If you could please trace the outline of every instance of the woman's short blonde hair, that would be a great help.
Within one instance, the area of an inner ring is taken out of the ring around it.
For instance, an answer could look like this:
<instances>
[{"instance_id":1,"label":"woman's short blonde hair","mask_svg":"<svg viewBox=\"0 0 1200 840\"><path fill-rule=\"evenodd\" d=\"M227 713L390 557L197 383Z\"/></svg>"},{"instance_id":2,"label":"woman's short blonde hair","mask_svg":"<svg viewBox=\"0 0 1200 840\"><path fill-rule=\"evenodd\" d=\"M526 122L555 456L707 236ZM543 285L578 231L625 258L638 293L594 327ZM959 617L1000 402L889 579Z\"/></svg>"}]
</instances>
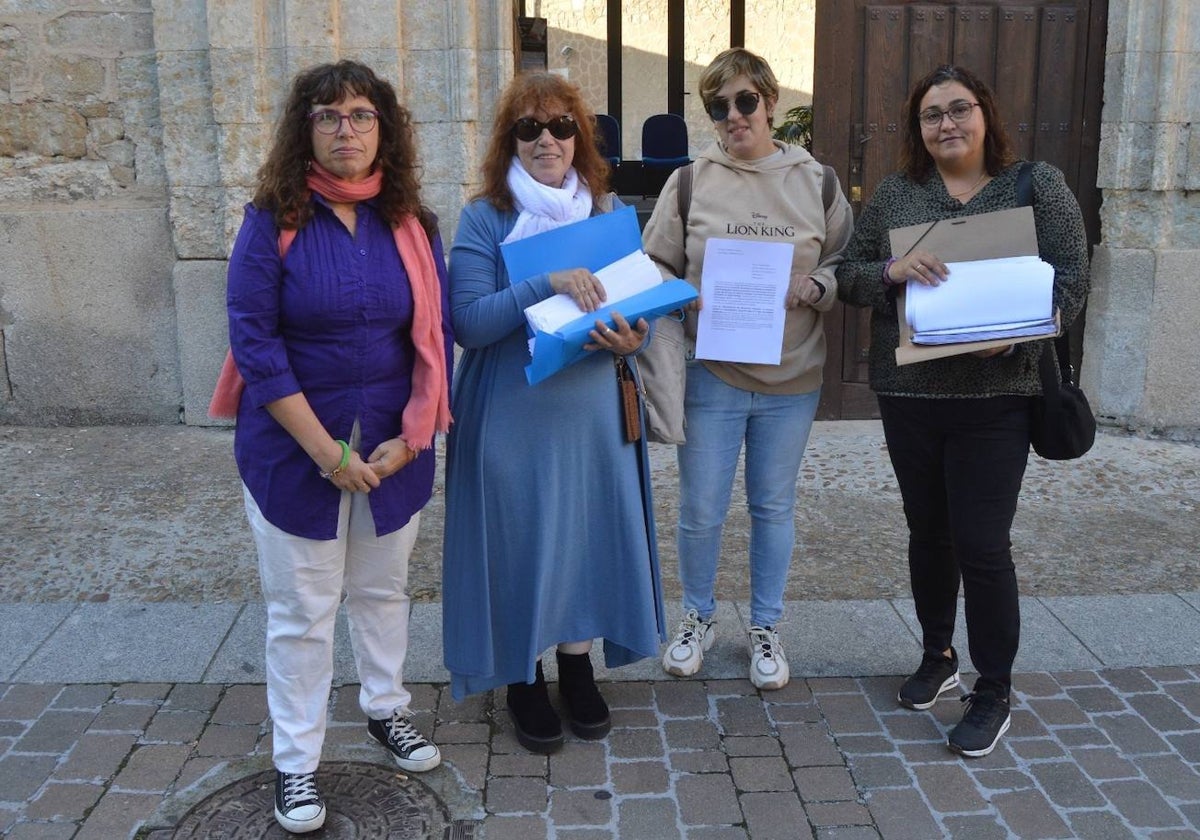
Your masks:
<instances>
[{"instance_id":1,"label":"woman's short blonde hair","mask_svg":"<svg viewBox=\"0 0 1200 840\"><path fill-rule=\"evenodd\" d=\"M744 48L736 47L725 50L715 57L700 75L698 85L701 98L706 110L711 101L725 84L740 75L747 76L760 94L768 100L771 107L779 100L779 85L775 75L766 60ZM769 115L773 108L768 107Z\"/></svg>"}]
</instances>

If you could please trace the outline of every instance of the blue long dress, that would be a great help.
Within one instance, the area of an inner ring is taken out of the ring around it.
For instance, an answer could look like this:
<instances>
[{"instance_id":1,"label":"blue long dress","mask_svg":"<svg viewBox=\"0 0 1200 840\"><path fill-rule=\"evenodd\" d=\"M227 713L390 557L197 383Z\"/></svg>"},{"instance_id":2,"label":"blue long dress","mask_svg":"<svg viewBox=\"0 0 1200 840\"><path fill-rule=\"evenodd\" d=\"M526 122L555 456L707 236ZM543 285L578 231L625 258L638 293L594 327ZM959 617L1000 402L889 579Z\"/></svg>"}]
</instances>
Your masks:
<instances>
[{"instance_id":1,"label":"blue long dress","mask_svg":"<svg viewBox=\"0 0 1200 840\"><path fill-rule=\"evenodd\" d=\"M515 223L517 215L476 200L463 210L450 260L451 315L457 341L465 349L453 380L452 407L455 420L447 440L443 594L444 653L454 699L514 682L534 682L536 658L554 643L603 638L606 665L611 668L657 654L665 628L645 437L635 445L625 442L612 353L601 350L532 387L523 372L529 358L523 308L554 294L545 275L510 284L498 247Z\"/></svg>"}]
</instances>

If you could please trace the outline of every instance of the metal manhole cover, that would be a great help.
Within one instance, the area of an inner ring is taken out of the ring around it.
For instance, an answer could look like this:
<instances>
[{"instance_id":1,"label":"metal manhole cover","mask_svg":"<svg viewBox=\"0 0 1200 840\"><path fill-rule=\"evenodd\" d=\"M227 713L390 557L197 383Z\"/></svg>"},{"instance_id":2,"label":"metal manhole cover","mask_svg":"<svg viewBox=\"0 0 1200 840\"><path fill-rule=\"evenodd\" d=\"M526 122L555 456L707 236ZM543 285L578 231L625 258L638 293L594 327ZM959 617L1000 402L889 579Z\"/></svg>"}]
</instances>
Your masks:
<instances>
[{"instance_id":1,"label":"metal manhole cover","mask_svg":"<svg viewBox=\"0 0 1200 840\"><path fill-rule=\"evenodd\" d=\"M317 840L359 838L377 840L423 840L450 836L451 819L445 806L423 783L392 768L357 762L327 762L317 770L317 782L328 807L324 829L303 836ZM293 838L297 836L284 831L273 818L275 771L271 770L242 779L215 792L188 811L169 836L175 840L263 840L267 838Z\"/></svg>"}]
</instances>

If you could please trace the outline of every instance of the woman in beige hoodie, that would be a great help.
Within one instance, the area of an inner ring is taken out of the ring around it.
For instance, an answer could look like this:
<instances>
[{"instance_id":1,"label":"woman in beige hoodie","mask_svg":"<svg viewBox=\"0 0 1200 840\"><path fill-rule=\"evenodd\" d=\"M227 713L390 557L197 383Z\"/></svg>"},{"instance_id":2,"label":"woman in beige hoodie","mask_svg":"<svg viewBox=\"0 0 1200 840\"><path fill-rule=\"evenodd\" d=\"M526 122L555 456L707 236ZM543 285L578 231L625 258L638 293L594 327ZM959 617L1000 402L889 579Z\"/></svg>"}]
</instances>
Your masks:
<instances>
[{"instance_id":1,"label":"woman in beige hoodie","mask_svg":"<svg viewBox=\"0 0 1200 840\"><path fill-rule=\"evenodd\" d=\"M684 617L662 660L666 672L683 677L697 673L713 640L714 586L722 533L740 450L745 442L745 481L752 526L749 551L751 584L750 679L760 689L778 689L786 684L790 674L775 626L782 614L784 588L795 540L794 505L799 468L820 395L825 351L822 316L837 300L835 270L853 229L852 210L835 183L829 201L822 200L825 168L804 149L772 140L772 120L779 93L778 83L765 59L738 47L719 54L700 76L699 91L717 137L692 166L692 194L680 203L680 171L669 177L643 235L645 250L667 275L684 278L699 289L705 249L709 237L788 243L794 246L790 284L783 303L785 317L780 364L688 361L685 412L687 442L677 448L680 482L678 545ZM687 332L694 337L700 301L687 315Z\"/></svg>"}]
</instances>

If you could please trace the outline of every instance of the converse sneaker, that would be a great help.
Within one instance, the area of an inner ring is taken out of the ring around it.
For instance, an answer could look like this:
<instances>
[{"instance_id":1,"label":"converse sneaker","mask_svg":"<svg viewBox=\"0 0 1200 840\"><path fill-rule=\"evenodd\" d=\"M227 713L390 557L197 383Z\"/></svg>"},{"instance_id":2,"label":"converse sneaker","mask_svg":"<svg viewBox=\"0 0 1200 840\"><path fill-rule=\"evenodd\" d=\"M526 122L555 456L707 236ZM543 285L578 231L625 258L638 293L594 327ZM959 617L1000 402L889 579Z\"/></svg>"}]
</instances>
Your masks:
<instances>
[{"instance_id":1,"label":"converse sneaker","mask_svg":"<svg viewBox=\"0 0 1200 840\"><path fill-rule=\"evenodd\" d=\"M767 690L780 689L788 683L790 676L789 667L776 630L770 626L754 626L749 629L749 636L751 653L750 680L757 688Z\"/></svg>"},{"instance_id":2,"label":"converse sneaker","mask_svg":"<svg viewBox=\"0 0 1200 840\"><path fill-rule=\"evenodd\" d=\"M693 675L699 671L703 660L703 655L711 646L714 639L713 628L716 622L712 619L701 621L696 610L692 609L685 614L674 637L663 654L662 661L663 668L668 674L684 677Z\"/></svg>"},{"instance_id":3,"label":"converse sneaker","mask_svg":"<svg viewBox=\"0 0 1200 840\"><path fill-rule=\"evenodd\" d=\"M390 751L399 767L410 772L423 772L437 767L441 762L440 749L421 735L413 725L407 710L397 708L390 719L369 719L367 732Z\"/></svg>"},{"instance_id":4,"label":"converse sneaker","mask_svg":"<svg viewBox=\"0 0 1200 840\"><path fill-rule=\"evenodd\" d=\"M957 687L960 683L957 652L951 647L951 657L947 658L939 653L925 652L921 664L915 673L904 682L898 693L897 699L900 705L915 710L924 710L932 707L940 695Z\"/></svg>"},{"instance_id":5,"label":"converse sneaker","mask_svg":"<svg viewBox=\"0 0 1200 840\"><path fill-rule=\"evenodd\" d=\"M277 771L274 814L278 824L290 833L310 833L323 827L326 817L326 808L315 782L315 773L293 774Z\"/></svg>"},{"instance_id":6,"label":"converse sneaker","mask_svg":"<svg viewBox=\"0 0 1200 840\"><path fill-rule=\"evenodd\" d=\"M966 706L962 720L951 731L948 737L948 746L950 750L967 757L982 757L991 753L1002 735L1009 729L1011 722L1010 703L1001 691L988 688L978 689L962 698Z\"/></svg>"}]
</instances>

